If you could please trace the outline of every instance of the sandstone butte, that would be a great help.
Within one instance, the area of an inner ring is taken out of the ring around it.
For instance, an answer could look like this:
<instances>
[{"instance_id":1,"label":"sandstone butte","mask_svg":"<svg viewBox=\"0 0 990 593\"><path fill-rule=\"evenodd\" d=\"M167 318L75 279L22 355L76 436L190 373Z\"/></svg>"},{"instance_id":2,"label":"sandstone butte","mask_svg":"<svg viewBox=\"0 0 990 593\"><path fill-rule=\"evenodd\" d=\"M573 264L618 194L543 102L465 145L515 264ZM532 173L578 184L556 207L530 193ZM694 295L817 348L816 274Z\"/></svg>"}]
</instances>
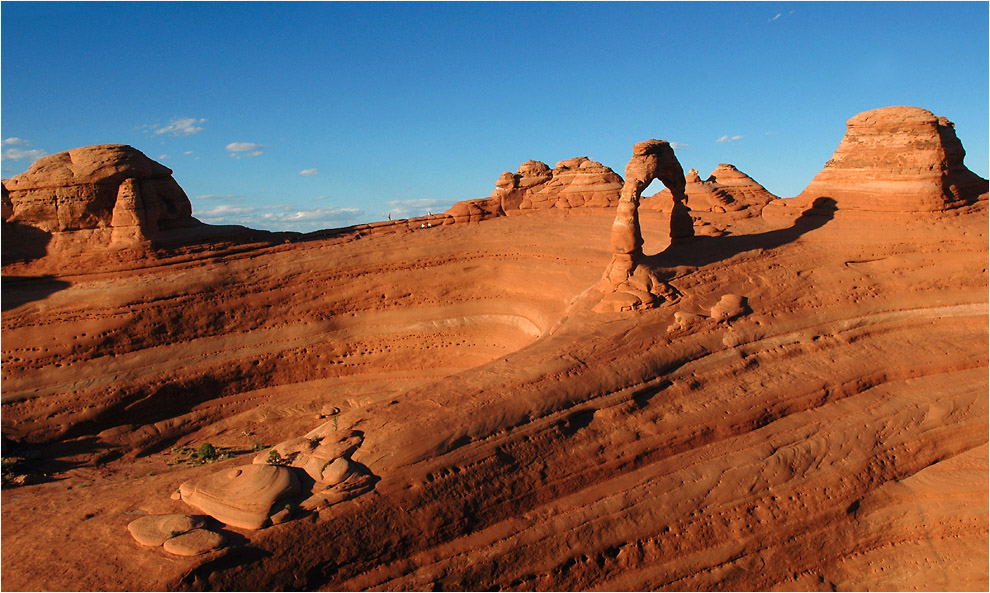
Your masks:
<instances>
[{"instance_id":1,"label":"sandstone butte","mask_svg":"<svg viewBox=\"0 0 990 593\"><path fill-rule=\"evenodd\" d=\"M5 589L702 590L986 589L988 584L988 183L967 170L953 124L922 109L894 106L854 116L832 158L798 198L776 199L736 169L721 165L706 181L683 169L666 141L637 143L623 177L583 157L549 166L533 160L499 178L492 197L460 203L442 215L298 235L199 225L169 171L128 146L90 147L48 157L3 184L2 419L5 488L2 493L2 579ZM670 185L669 209L640 197L654 176ZM201 459L190 454L207 442L220 455Z\"/></svg>"}]
</instances>

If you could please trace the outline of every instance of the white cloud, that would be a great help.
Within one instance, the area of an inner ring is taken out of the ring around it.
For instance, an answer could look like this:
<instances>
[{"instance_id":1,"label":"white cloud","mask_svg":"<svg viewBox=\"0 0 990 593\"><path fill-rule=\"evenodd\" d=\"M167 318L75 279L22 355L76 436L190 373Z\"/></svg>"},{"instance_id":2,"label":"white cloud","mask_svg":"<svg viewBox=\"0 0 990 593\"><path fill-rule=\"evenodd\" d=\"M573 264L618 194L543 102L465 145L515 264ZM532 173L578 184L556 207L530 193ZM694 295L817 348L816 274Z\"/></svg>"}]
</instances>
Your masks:
<instances>
[{"instance_id":1,"label":"white cloud","mask_svg":"<svg viewBox=\"0 0 990 593\"><path fill-rule=\"evenodd\" d=\"M257 210L253 207L247 206L238 206L226 204L222 204L202 211L195 211L193 215L208 223L211 219L220 219L240 216L253 213Z\"/></svg>"},{"instance_id":2,"label":"white cloud","mask_svg":"<svg viewBox=\"0 0 990 593\"><path fill-rule=\"evenodd\" d=\"M233 142L226 145L226 150L230 152L238 152L257 151L266 147L262 145L250 142Z\"/></svg>"},{"instance_id":3,"label":"white cloud","mask_svg":"<svg viewBox=\"0 0 990 593\"><path fill-rule=\"evenodd\" d=\"M175 117L167 125L159 127L154 127L153 131L155 135L168 134L174 136L179 136L192 135L201 132L204 128L198 125L208 121L204 118L197 119L195 118L181 118Z\"/></svg>"},{"instance_id":4,"label":"white cloud","mask_svg":"<svg viewBox=\"0 0 990 593\"><path fill-rule=\"evenodd\" d=\"M205 195L192 196L192 200L204 200L227 201L240 199L243 197L238 195L232 194L205 194Z\"/></svg>"},{"instance_id":5,"label":"white cloud","mask_svg":"<svg viewBox=\"0 0 990 593\"><path fill-rule=\"evenodd\" d=\"M724 135L715 141L721 143L729 143L741 140L743 137L742 135L738 135L732 136Z\"/></svg>"},{"instance_id":6,"label":"white cloud","mask_svg":"<svg viewBox=\"0 0 990 593\"><path fill-rule=\"evenodd\" d=\"M190 150L188 150L183 153L185 155L193 155L194 153L194 151Z\"/></svg>"},{"instance_id":7,"label":"white cloud","mask_svg":"<svg viewBox=\"0 0 990 593\"><path fill-rule=\"evenodd\" d=\"M0 155L0 160L5 161L27 161L32 162L49 154L45 151L40 149L30 149L31 143L24 139L16 137L10 137L2 140L2 145L8 147L4 149Z\"/></svg>"},{"instance_id":8,"label":"white cloud","mask_svg":"<svg viewBox=\"0 0 990 593\"><path fill-rule=\"evenodd\" d=\"M671 141L669 144L672 148L676 150L685 149L689 148L689 144L680 143Z\"/></svg>"},{"instance_id":9,"label":"white cloud","mask_svg":"<svg viewBox=\"0 0 990 593\"><path fill-rule=\"evenodd\" d=\"M169 155L167 154L162 154L158 156L158 160L167 160L169 157Z\"/></svg>"},{"instance_id":10,"label":"white cloud","mask_svg":"<svg viewBox=\"0 0 990 593\"><path fill-rule=\"evenodd\" d=\"M342 208L330 207L305 210L294 209L289 206L281 206L279 211L266 212L261 215L264 220L282 223L292 223L308 221L322 221L327 220L350 219L362 213L361 209L353 208Z\"/></svg>"},{"instance_id":11,"label":"white cloud","mask_svg":"<svg viewBox=\"0 0 990 593\"><path fill-rule=\"evenodd\" d=\"M3 150L1 157L3 161L16 161L27 160L34 161L48 154L46 151L39 149L23 149L11 147Z\"/></svg>"},{"instance_id":12,"label":"white cloud","mask_svg":"<svg viewBox=\"0 0 990 593\"><path fill-rule=\"evenodd\" d=\"M262 230L307 232L356 224L363 215L363 211L356 208L346 208L328 207L309 209L303 209L292 205L284 204L260 208L227 204L221 204L201 211L194 208L193 215L204 223L219 225L240 225Z\"/></svg>"},{"instance_id":13,"label":"white cloud","mask_svg":"<svg viewBox=\"0 0 990 593\"><path fill-rule=\"evenodd\" d=\"M315 168L309 168L311 169L307 169L301 170L298 174L301 176L315 176L319 174L319 170Z\"/></svg>"},{"instance_id":14,"label":"white cloud","mask_svg":"<svg viewBox=\"0 0 990 593\"><path fill-rule=\"evenodd\" d=\"M261 155L266 146L251 142L232 142L225 147L228 152L230 157L240 159L243 157L255 157Z\"/></svg>"},{"instance_id":15,"label":"white cloud","mask_svg":"<svg viewBox=\"0 0 990 593\"><path fill-rule=\"evenodd\" d=\"M386 203L388 209L386 214L391 214L392 219L405 218L426 215L431 212L436 213L442 212L450 207L454 202L446 200L422 198L424 199L399 200L391 201Z\"/></svg>"},{"instance_id":16,"label":"white cloud","mask_svg":"<svg viewBox=\"0 0 990 593\"><path fill-rule=\"evenodd\" d=\"M779 12L781 13L777 13L772 17L768 19L768 22L773 22L777 21L786 15L783 14L785 13ZM787 14L786 16L794 15L795 11L794 10L790 10Z\"/></svg>"}]
</instances>

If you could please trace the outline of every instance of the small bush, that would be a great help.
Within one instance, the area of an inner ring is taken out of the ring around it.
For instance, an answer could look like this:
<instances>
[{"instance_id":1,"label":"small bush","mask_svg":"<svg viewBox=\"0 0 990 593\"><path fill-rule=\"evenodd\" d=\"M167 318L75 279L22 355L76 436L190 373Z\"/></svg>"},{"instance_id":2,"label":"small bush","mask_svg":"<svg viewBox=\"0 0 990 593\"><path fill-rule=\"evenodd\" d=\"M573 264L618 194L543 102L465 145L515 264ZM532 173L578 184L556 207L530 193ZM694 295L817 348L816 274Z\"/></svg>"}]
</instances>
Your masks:
<instances>
[{"instance_id":1,"label":"small bush","mask_svg":"<svg viewBox=\"0 0 990 593\"><path fill-rule=\"evenodd\" d=\"M286 461L280 454L276 449L271 449L268 457L266 462L270 465L285 465Z\"/></svg>"},{"instance_id":2,"label":"small bush","mask_svg":"<svg viewBox=\"0 0 990 593\"><path fill-rule=\"evenodd\" d=\"M202 444L196 452L195 457L202 461L215 461L218 457L218 452L212 444L207 442Z\"/></svg>"}]
</instances>

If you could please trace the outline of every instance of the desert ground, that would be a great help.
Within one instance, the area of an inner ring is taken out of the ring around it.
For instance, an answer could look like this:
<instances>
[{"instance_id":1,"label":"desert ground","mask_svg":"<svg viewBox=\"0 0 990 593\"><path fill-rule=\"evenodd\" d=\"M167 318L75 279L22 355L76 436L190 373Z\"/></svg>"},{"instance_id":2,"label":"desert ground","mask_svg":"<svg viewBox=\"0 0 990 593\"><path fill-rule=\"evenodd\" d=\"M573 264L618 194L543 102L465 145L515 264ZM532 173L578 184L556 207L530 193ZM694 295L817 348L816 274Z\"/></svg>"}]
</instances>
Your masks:
<instances>
[{"instance_id":1,"label":"desert ground","mask_svg":"<svg viewBox=\"0 0 990 593\"><path fill-rule=\"evenodd\" d=\"M802 196L784 199L757 191L726 165L707 181L688 173L686 192L693 237L676 231L677 191L641 198L629 189L634 170L621 177L590 161L522 169L499 178L492 198L461 203L442 215L299 235L160 221L156 236L146 237L149 187L114 179L115 205L77 209L74 226L47 226L27 204L50 186L5 180L2 345L2 583L6 590L985 590L988 584L988 225L986 181L962 173L962 148L929 113L892 109L851 121L845 142ZM204 547L168 548L188 528L172 529L151 545L138 541L134 521L164 515L192 516ZM616 250L617 208L636 200L641 246ZM250 473L260 466L283 483L215 485ZM637 273L616 284L605 270L629 252ZM564 208L552 184L573 188L576 170L591 180ZM918 139L918 163L883 148ZM125 223L121 199L136 187L138 207ZM244 526L262 499L258 528ZM195 459L205 442L219 455Z\"/></svg>"}]
</instances>

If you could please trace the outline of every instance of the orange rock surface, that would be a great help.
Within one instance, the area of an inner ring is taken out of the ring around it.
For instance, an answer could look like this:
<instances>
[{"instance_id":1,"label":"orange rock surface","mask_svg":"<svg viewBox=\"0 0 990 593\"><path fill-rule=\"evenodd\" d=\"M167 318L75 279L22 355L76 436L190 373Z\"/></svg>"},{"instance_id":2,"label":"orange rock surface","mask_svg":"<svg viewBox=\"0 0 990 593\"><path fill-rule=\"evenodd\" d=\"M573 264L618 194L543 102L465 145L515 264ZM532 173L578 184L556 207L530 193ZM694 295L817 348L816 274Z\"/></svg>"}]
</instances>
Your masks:
<instances>
[{"instance_id":1,"label":"orange rock surface","mask_svg":"<svg viewBox=\"0 0 990 593\"><path fill-rule=\"evenodd\" d=\"M51 241L50 252L95 250L100 247L141 248L148 246L164 230L197 225L191 214L192 208L187 196L171 176L172 171L128 145L100 145L75 149L40 158L25 173L3 181L3 206L4 234L10 235L4 243L5 257L10 258L44 248Z\"/></svg>"},{"instance_id":2,"label":"orange rock surface","mask_svg":"<svg viewBox=\"0 0 990 593\"><path fill-rule=\"evenodd\" d=\"M503 172L496 182L496 187L489 198L459 202L444 214L454 221L473 222L504 215L510 216L533 209L565 209L585 207L611 207L618 203L623 179L608 167L582 156L558 162L552 170L543 162L531 160L521 164L516 173Z\"/></svg>"},{"instance_id":3,"label":"orange rock surface","mask_svg":"<svg viewBox=\"0 0 990 593\"><path fill-rule=\"evenodd\" d=\"M937 117L929 111L914 107L897 106L877 109L861 113L848 120L846 133L832 157L799 197L810 199L825 196L836 200L839 208L873 211L908 211L917 212L940 211L972 202L987 191L987 181L972 173L963 163L965 152L955 133L954 124L944 117Z\"/></svg>"},{"instance_id":4,"label":"orange rock surface","mask_svg":"<svg viewBox=\"0 0 990 593\"><path fill-rule=\"evenodd\" d=\"M691 169L685 176L686 181L685 190L688 206L691 210L721 213L730 212L738 212L745 216L758 216L764 205L777 198L757 182L731 164L721 163L705 180L701 180L697 170ZM643 209L654 209L670 212L673 205L673 198L669 189L664 190L643 200L642 205Z\"/></svg>"},{"instance_id":5,"label":"orange rock surface","mask_svg":"<svg viewBox=\"0 0 990 593\"><path fill-rule=\"evenodd\" d=\"M670 244L670 214L644 208L638 217L643 243L639 265L671 289L662 303L641 311L595 313L603 271L611 260L612 208L535 209L476 222L447 224L401 221L290 237L213 231L197 241L121 259L64 253L6 263L3 270L2 419L4 456L27 484L2 491L2 580L7 589L698 590L986 589L988 578L988 210L985 196L950 201L952 207L905 211L919 196L878 180L872 200L903 209L867 208L867 189L772 202L756 217L693 211L695 237ZM311 479L265 529L210 525L227 547L201 556L179 556L136 542L126 527L140 516L190 513L191 507L168 496L182 485L243 467L277 444L308 468L314 458L338 491L323 503L301 506L318 482ZM175 445L196 448L207 441L231 458L202 464L188 462Z\"/></svg>"}]
</instances>

